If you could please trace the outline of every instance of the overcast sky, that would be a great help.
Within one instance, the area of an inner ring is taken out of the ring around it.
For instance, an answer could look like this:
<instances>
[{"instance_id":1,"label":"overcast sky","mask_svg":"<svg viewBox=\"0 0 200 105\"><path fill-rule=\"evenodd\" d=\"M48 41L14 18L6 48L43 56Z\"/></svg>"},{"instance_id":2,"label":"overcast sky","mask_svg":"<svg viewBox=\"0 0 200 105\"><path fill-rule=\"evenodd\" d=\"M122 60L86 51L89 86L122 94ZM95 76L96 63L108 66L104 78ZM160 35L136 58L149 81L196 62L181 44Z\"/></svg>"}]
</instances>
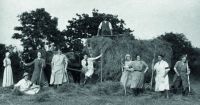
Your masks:
<instances>
[{"instance_id":1,"label":"overcast sky","mask_svg":"<svg viewBox=\"0 0 200 105\"><path fill-rule=\"evenodd\" d=\"M44 8L48 12L54 17L58 17L58 29L63 30L66 25L68 20L74 18L76 13L80 14L85 13L91 15L92 9L96 8L100 12L112 14L117 15L127 23L125 27L130 28L135 30L133 34L138 38L143 39L150 39L162 34L166 32L171 32L184 33L188 39L192 42L192 45L196 47L200 47L199 38L200 40L200 0L0 0L0 43L20 45L19 41L11 39L11 37L15 31L12 29L19 24L17 16L18 15L25 11L29 11L34 10L37 8Z\"/></svg>"}]
</instances>

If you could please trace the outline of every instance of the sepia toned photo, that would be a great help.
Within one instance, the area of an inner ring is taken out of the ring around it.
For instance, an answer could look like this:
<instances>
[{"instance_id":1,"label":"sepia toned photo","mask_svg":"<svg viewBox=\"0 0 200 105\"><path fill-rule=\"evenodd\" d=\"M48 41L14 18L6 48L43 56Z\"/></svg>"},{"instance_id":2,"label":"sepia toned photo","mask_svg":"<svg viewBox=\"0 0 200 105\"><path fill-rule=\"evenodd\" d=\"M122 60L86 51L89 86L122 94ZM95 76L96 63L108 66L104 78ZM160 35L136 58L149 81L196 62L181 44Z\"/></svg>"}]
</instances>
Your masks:
<instances>
[{"instance_id":1,"label":"sepia toned photo","mask_svg":"<svg viewBox=\"0 0 200 105\"><path fill-rule=\"evenodd\" d=\"M0 105L200 105L200 34L200 0L1 0L0 3Z\"/></svg>"}]
</instances>

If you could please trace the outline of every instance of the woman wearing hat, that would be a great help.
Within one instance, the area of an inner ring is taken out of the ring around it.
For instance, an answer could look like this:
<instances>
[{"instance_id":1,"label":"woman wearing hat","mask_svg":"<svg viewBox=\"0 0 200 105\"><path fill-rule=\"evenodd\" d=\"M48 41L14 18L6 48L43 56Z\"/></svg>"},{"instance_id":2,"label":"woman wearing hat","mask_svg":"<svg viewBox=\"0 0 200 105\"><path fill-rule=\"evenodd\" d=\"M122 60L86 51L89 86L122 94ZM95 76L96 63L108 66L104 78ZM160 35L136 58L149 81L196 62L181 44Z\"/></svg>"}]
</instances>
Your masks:
<instances>
[{"instance_id":1,"label":"woman wearing hat","mask_svg":"<svg viewBox=\"0 0 200 105\"><path fill-rule=\"evenodd\" d=\"M4 68L5 66L4 71L3 80L2 87L8 87L13 85L13 75L11 65L11 61L9 57L10 57L10 53L9 52L5 52L7 53L4 55L6 55L4 61L3 59Z\"/></svg>"},{"instance_id":2,"label":"woman wearing hat","mask_svg":"<svg viewBox=\"0 0 200 105\"><path fill-rule=\"evenodd\" d=\"M132 66L132 62L133 62L131 58L130 54L126 54L125 57L125 61L123 65L122 71L122 75L120 81L124 87L126 92L126 87L130 87L131 89L132 85L132 74L134 70Z\"/></svg>"},{"instance_id":3,"label":"woman wearing hat","mask_svg":"<svg viewBox=\"0 0 200 105\"><path fill-rule=\"evenodd\" d=\"M25 72L23 75L23 79L21 79L18 83L14 85L14 91L17 90L25 94L33 95L34 94L38 93L40 89L40 86L38 85L33 84L29 79L28 81L28 73Z\"/></svg>"}]
</instances>

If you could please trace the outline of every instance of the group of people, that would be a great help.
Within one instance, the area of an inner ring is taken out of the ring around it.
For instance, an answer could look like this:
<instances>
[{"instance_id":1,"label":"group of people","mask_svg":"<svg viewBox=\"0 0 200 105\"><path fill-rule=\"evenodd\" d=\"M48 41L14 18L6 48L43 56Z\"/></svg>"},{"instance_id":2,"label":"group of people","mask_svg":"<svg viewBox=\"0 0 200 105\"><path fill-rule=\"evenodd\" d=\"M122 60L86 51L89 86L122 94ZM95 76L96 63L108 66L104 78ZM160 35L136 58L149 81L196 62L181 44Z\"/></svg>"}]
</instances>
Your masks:
<instances>
[{"instance_id":1,"label":"group of people","mask_svg":"<svg viewBox=\"0 0 200 105\"><path fill-rule=\"evenodd\" d=\"M41 51L37 53L37 58L32 61L33 62L27 63L23 62L24 66L29 66L34 64L34 70L32 74L31 80L27 80L29 76L27 72L24 73L22 78L19 82L14 85L13 79L12 69L11 65L10 54L11 53L7 52L4 61L3 59L4 69L3 81L2 86L4 87L8 87L13 85L15 90L16 89L26 94L35 94L39 92L40 88L47 86L48 86L48 83L45 75L43 69L44 69L46 65L45 61L42 57ZM140 55L136 55L136 60L132 60L131 55L126 53L125 57L125 61L123 64L122 71L122 75L120 81L125 88L129 86L132 90L134 95L136 96L143 92L144 84L144 80L145 74L148 70L149 68L146 62L142 60ZM63 53L62 55L62 51L58 48L56 54L54 54L51 63L51 70L50 85L53 85L55 88L60 86L61 85L66 82L69 82L69 78L67 73L68 59ZM169 93L170 87L168 73L170 70L168 63L163 59L164 55L158 55L158 62L153 65L152 69L156 72L155 79L155 91L168 98L169 97ZM182 94L184 95L188 95L189 91L190 90L188 77L190 73L190 71L187 60L187 56L183 55L179 61L177 61L174 67L175 74L173 82L174 92L175 94L180 86L182 87ZM90 57L89 58L87 54L85 54L82 61L81 62L82 67L82 71L85 75L85 76L83 84L84 86L92 76L94 72L94 68L93 64L95 60L101 58L102 54L96 57Z\"/></svg>"},{"instance_id":2,"label":"group of people","mask_svg":"<svg viewBox=\"0 0 200 105\"><path fill-rule=\"evenodd\" d=\"M132 61L130 54L126 54L125 59L122 70L122 74L120 82L122 83L125 88L128 87L129 87L133 90L133 94L136 96L143 91L144 85L144 75L147 71L148 70L148 66L142 59L141 61L141 56L139 55L136 56L136 60ZM166 96L164 97L169 98L169 92L170 88L169 79L168 73L170 70L168 63L162 58L165 56L161 55L158 55L158 61L154 66L154 63L152 69L154 73L154 70L156 74L155 77L155 91L161 93L161 96ZM190 90L189 81L188 76L189 78L190 71L187 60L187 55L183 55L179 61L177 61L174 67L175 74L172 85L174 87L174 91L173 91L175 94L180 87L182 88L182 95L186 96L188 95Z\"/></svg>"},{"instance_id":3,"label":"group of people","mask_svg":"<svg viewBox=\"0 0 200 105\"><path fill-rule=\"evenodd\" d=\"M141 59L139 55L137 55L136 60L132 61L130 54L126 54L125 59L125 61L123 65L122 71L122 75L120 81L123 85L126 89L126 87L130 87L133 91L134 95L136 96L141 92L142 92L143 85L144 81L144 75L147 71L148 69L148 65L143 61Z\"/></svg>"},{"instance_id":4,"label":"group of people","mask_svg":"<svg viewBox=\"0 0 200 105\"><path fill-rule=\"evenodd\" d=\"M48 85L47 79L43 71L46 65L45 61L42 57L42 53L40 52L37 53L37 58L32 61L33 62L27 63L23 62L24 66L29 66L34 64L34 70L32 74L31 80L28 80L29 75L26 71L23 75L23 78L17 83L14 85L12 69L11 65L10 53L6 51L5 58L3 61L4 69L3 80L2 87L8 87L13 85L15 90L18 90L26 94L34 94L38 93L41 87L49 86ZM136 55L136 60L132 60L132 59L130 54L125 54L125 61L122 65L122 75L120 81L124 88L129 87L133 90L133 94L136 96L143 92L144 84L144 80L145 74L149 68L146 62L142 60L140 55ZM51 70L50 85L52 85L56 88L66 82L69 82L69 78L67 74L68 58L64 55L58 46L57 52L53 57L51 63ZM163 95L168 98L170 89L168 73L170 70L168 63L163 59L164 55L158 55L158 62L153 65L152 70L156 72L155 79L155 92L159 92ZM189 77L190 71L187 60L187 56L183 55L179 61L177 61L174 67L175 75L173 81L174 93L177 93L178 88L181 86L183 95L188 95L190 89L188 77ZM94 66L93 64L95 60L101 58L102 54L96 57L89 57L85 54L82 61L81 60L82 70L85 76L83 84L84 86L92 76L94 72ZM98 28L98 32L97 35L113 35L111 24L105 16L104 19L100 24Z\"/></svg>"},{"instance_id":5,"label":"group of people","mask_svg":"<svg viewBox=\"0 0 200 105\"><path fill-rule=\"evenodd\" d=\"M48 85L47 79L44 73L44 69L46 65L45 61L42 57L41 51L37 53L37 58L32 61L33 62L27 63L26 63L22 61L25 66L29 66L34 65L34 69L32 75L31 80L28 80L29 75L26 71L23 75L23 77L18 83L14 84L13 79L13 75L12 71L11 62L10 57L9 59L10 53L8 52L6 52L6 56L4 60L3 59L4 67L5 67L4 70L2 87L9 87L14 85L14 90L16 90L16 89L24 93L25 94L35 94L39 92L40 88L45 87L49 86ZM54 54L51 63L51 72L50 85L54 86L56 88L64 83L70 81L68 80L67 69L68 61L67 57L63 54L62 55L62 51L58 48L56 54Z\"/></svg>"}]
</instances>

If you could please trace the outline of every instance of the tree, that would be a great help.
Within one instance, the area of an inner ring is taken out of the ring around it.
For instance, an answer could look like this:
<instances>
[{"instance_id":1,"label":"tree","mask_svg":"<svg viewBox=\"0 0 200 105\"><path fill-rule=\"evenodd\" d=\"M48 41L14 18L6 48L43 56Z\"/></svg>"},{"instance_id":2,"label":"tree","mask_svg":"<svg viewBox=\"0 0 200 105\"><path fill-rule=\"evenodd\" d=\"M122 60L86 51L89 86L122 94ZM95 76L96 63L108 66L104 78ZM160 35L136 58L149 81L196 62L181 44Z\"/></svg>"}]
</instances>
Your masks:
<instances>
[{"instance_id":1,"label":"tree","mask_svg":"<svg viewBox=\"0 0 200 105\"><path fill-rule=\"evenodd\" d=\"M24 12L20 15L18 17L21 24L21 26L17 26L13 29L21 32L16 33L11 37L15 39L20 39L24 48L30 50L36 50L38 46L41 46L43 49L45 44L50 45L51 43L58 44L59 46L60 42L62 46L65 38L62 36L61 32L57 29L58 19L54 17L52 18L48 12L46 12L44 8L40 8L42 9L36 9L35 11L25 12Z\"/></svg>"},{"instance_id":2,"label":"tree","mask_svg":"<svg viewBox=\"0 0 200 105\"><path fill-rule=\"evenodd\" d=\"M125 28L124 26L125 24L124 20L120 19L119 20L117 15L116 15L101 13L97 12L99 11L95 9L92 11L92 15L91 17L87 14L76 14L77 17L75 18L71 18L73 19L68 21L69 25L65 27L68 29L62 30L64 31L62 33L66 36L68 41L67 40L70 49L72 49L72 51L81 51L83 48L83 44L81 43L81 39L84 38L91 38L92 36L96 36L98 28L99 25L102 20L103 22L103 18L106 17L108 18L112 25L113 29L113 34L115 35L127 33L133 32L134 31L129 28Z\"/></svg>"},{"instance_id":3,"label":"tree","mask_svg":"<svg viewBox=\"0 0 200 105\"><path fill-rule=\"evenodd\" d=\"M0 78L2 78L3 70L4 72L3 61L5 57L6 49L6 48L5 44L0 44L0 70L1 68L0 72L1 76L0 74Z\"/></svg>"},{"instance_id":4,"label":"tree","mask_svg":"<svg viewBox=\"0 0 200 105\"><path fill-rule=\"evenodd\" d=\"M171 33L165 33L165 35L162 35L158 37L158 38L168 42L172 44L173 53L173 57L172 61L173 65L177 60L179 60L182 55L185 54L192 55L193 51L193 49L191 43L186 37L184 34L180 33L175 33L169 32ZM190 56L189 57L190 59Z\"/></svg>"}]
</instances>

